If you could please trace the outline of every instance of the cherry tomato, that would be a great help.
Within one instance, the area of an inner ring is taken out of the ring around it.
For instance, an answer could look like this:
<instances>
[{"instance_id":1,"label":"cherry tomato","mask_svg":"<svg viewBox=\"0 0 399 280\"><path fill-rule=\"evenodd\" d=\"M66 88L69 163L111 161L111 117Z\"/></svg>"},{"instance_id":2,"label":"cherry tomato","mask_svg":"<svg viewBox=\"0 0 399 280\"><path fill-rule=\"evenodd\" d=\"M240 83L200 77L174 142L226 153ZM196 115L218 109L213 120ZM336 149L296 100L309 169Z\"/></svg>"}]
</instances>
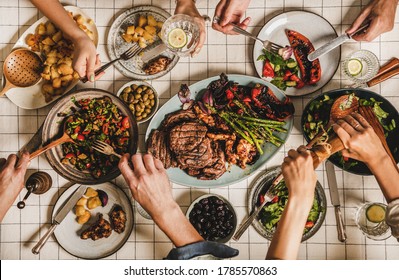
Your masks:
<instances>
[{"instance_id":1,"label":"cherry tomato","mask_svg":"<svg viewBox=\"0 0 399 280\"><path fill-rule=\"evenodd\" d=\"M82 127L78 126L74 129L74 133L79 133L81 129L81 128Z\"/></svg>"},{"instance_id":2,"label":"cherry tomato","mask_svg":"<svg viewBox=\"0 0 399 280\"><path fill-rule=\"evenodd\" d=\"M85 139L84 135L80 134L77 136L77 140L82 141L86 140Z\"/></svg>"},{"instance_id":3,"label":"cherry tomato","mask_svg":"<svg viewBox=\"0 0 399 280\"><path fill-rule=\"evenodd\" d=\"M130 128L130 123L128 117L124 117L121 122L123 128L127 129Z\"/></svg>"},{"instance_id":4,"label":"cherry tomato","mask_svg":"<svg viewBox=\"0 0 399 280\"><path fill-rule=\"evenodd\" d=\"M91 167L91 163L87 163L86 166L87 170L88 169Z\"/></svg>"},{"instance_id":5,"label":"cherry tomato","mask_svg":"<svg viewBox=\"0 0 399 280\"><path fill-rule=\"evenodd\" d=\"M102 130L105 135L108 135L109 131L109 123L105 123L104 125L103 123Z\"/></svg>"},{"instance_id":6,"label":"cherry tomato","mask_svg":"<svg viewBox=\"0 0 399 280\"><path fill-rule=\"evenodd\" d=\"M279 197L277 196L275 196L272 200L271 202L273 203L277 203L279 201Z\"/></svg>"},{"instance_id":7,"label":"cherry tomato","mask_svg":"<svg viewBox=\"0 0 399 280\"><path fill-rule=\"evenodd\" d=\"M314 222L312 221L307 221L305 225L305 228L312 228L314 226Z\"/></svg>"},{"instance_id":8,"label":"cherry tomato","mask_svg":"<svg viewBox=\"0 0 399 280\"><path fill-rule=\"evenodd\" d=\"M76 157L74 153L69 153L65 155L65 158L68 159L75 158Z\"/></svg>"}]
</instances>

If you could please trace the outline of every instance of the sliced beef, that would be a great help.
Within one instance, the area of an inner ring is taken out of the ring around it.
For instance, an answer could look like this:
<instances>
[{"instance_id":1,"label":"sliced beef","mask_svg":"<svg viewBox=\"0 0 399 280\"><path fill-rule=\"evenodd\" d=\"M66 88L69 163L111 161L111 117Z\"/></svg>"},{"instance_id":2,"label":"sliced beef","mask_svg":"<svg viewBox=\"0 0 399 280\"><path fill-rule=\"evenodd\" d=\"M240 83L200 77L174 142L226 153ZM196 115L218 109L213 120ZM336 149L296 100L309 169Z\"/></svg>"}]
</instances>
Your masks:
<instances>
[{"instance_id":1,"label":"sliced beef","mask_svg":"<svg viewBox=\"0 0 399 280\"><path fill-rule=\"evenodd\" d=\"M164 165L165 169L172 167L177 167L177 163L170 151L169 146L167 140L167 133L169 132L157 130L153 130L148 140L147 145L147 151L153 155L156 158L162 161L163 165Z\"/></svg>"},{"instance_id":2,"label":"sliced beef","mask_svg":"<svg viewBox=\"0 0 399 280\"><path fill-rule=\"evenodd\" d=\"M163 129L167 130L182 122L196 120L197 116L196 115L192 109L188 109L186 110L181 110L168 114L162 123Z\"/></svg>"},{"instance_id":3,"label":"sliced beef","mask_svg":"<svg viewBox=\"0 0 399 280\"><path fill-rule=\"evenodd\" d=\"M212 163L213 153L211 146L211 142L209 138L204 138L202 142L199 143L195 148L190 151L186 150L176 155L177 161L182 169L191 168L201 169L207 166Z\"/></svg>"}]
</instances>

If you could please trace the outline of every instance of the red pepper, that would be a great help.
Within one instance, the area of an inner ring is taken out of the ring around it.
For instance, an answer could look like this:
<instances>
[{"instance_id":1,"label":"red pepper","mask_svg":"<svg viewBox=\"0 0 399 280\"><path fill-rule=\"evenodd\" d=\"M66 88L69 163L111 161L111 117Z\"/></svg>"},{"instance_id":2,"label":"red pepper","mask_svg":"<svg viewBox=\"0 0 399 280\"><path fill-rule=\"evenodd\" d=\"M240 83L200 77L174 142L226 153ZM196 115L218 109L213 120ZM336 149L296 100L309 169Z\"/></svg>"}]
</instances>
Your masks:
<instances>
[{"instance_id":1,"label":"red pepper","mask_svg":"<svg viewBox=\"0 0 399 280\"><path fill-rule=\"evenodd\" d=\"M83 106L87 106L90 102L90 99L82 99L78 101L79 105Z\"/></svg>"},{"instance_id":2,"label":"red pepper","mask_svg":"<svg viewBox=\"0 0 399 280\"><path fill-rule=\"evenodd\" d=\"M305 83L301 80L300 80L296 83L298 84L294 87L298 89L299 89L305 86Z\"/></svg>"},{"instance_id":3,"label":"red pepper","mask_svg":"<svg viewBox=\"0 0 399 280\"><path fill-rule=\"evenodd\" d=\"M118 144L121 146L125 144L129 139L128 137L123 137L118 139Z\"/></svg>"},{"instance_id":4,"label":"red pepper","mask_svg":"<svg viewBox=\"0 0 399 280\"><path fill-rule=\"evenodd\" d=\"M245 98L241 101L246 102L251 102L251 99L248 97Z\"/></svg>"},{"instance_id":5,"label":"red pepper","mask_svg":"<svg viewBox=\"0 0 399 280\"><path fill-rule=\"evenodd\" d=\"M81 133L84 135L86 135L90 133L92 131L90 130L85 130Z\"/></svg>"},{"instance_id":6,"label":"red pepper","mask_svg":"<svg viewBox=\"0 0 399 280\"><path fill-rule=\"evenodd\" d=\"M277 196L275 196L272 200L271 202L273 203L277 203L279 201L279 197Z\"/></svg>"},{"instance_id":7,"label":"red pepper","mask_svg":"<svg viewBox=\"0 0 399 280\"><path fill-rule=\"evenodd\" d=\"M82 141L86 140L85 139L84 135L80 134L77 136L77 140Z\"/></svg>"},{"instance_id":8,"label":"red pepper","mask_svg":"<svg viewBox=\"0 0 399 280\"><path fill-rule=\"evenodd\" d=\"M273 78L275 75L274 71L271 65L269 60L265 60L265 63L264 64L262 73L263 77L269 77Z\"/></svg>"},{"instance_id":9,"label":"red pepper","mask_svg":"<svg viewBox=\"0 0 399 280\"><path fill-rule=\"evenodd\" d=\"M290 80L289 79L292 74L293 73L289 70L287 70L286 69L285 74L283 78L284 81Z\"/></svg>"},{"instance_id":10,"label":"red pepper","mask_svg":"<svg viewBox=\"0 0 399 280\"><path fill-rule=\"evenodd\" d=\"M233 100L234 96L234 93L229 89L227 89L226 92L226 98L229 100Z\"/></svg>"},{"instance_id":11,"label":"red pepper","mask_svg":"<svg viewBox=\"0 0 399 280\"><path fill-rule=\"evenodd\" d=\"M128 118L127 116L123 118L121 122L122 127L126 129L130 128L130 123Z\"/></svg>"},{"instance_id":12,"label":"red pepper","mask_svg":"<svg viewBox=\"0 0 399 280\"><path fill-rule=\"evenodd\" d=\"M345 156L343 156L343 160L346 162L349 161L349 158Z\"/></svg>"},{"instance_id":13,"label":"red pepper","mask_svg":"<svg viewBox=\"0 0 399 280\"><path fill-rule=\"evenodd\" d=\"M260 95L261 91L261 88L260 87L256 87L252 89L251 92L251 96L252 100L258 99L256 98Z\"/></svg>"},{"instance_id":14,"label":"red pepper","mask_svg":"<svg viewBox=\"0 0 399 280\"><path fill-rule=\"evenodd\" d=\"M259 205L263 204L263 203L265 200L264 196L265 195L261 194L259 196Z\"/></svg>"},{"instance_id":15,"label":"red pepper","mask_svg":"<svg viewBox=\"0 0 399 280\"><path fill-rule=\"evenodd\" d=\"M81 129L81 128L82 127L78 126L74 129L74 133L79 133Z\"/></svg>"},{"instance_id":16,"label":"red pepper","mask_svg":"<svg viewBox=\"0 0 399 280\"><path fill-rule=\"evenodd\" d=\"M74 153L69 153L65 155L65 158L68 159L75 158L76 157Z\"/></svg>"},{"instance_id":17,"label":"red pepper","mask_svg":"<svg viewBox=\"0 0 399 280\"><path fill-rule=\"evenodd\" d=\"M310 221L307 221L305 225L306 226L304 227L308 229L313 227L314 226L314 222Z\"/></svg>"},{"instance_id":18,"label":"red pepper","mask_svg":"<svg viewBox=\"0 0 399 280\"><path fill-rule=\"evenodd\" d=\"M109 131L109 123L105 123L104 125L103 123L102 130L105 135L108 135Z\"/></svg>"},{"instance_id":19,"label":"red pepper","mask_svg":"<svg viewBox=\"0 0 399 280\"><path fill-rule=\"evenodd\" d=\"M300 79L297 75L293 74L290 76L290 80L292 81L299 82L300 80Z\"/></svg>"}]
</instances>

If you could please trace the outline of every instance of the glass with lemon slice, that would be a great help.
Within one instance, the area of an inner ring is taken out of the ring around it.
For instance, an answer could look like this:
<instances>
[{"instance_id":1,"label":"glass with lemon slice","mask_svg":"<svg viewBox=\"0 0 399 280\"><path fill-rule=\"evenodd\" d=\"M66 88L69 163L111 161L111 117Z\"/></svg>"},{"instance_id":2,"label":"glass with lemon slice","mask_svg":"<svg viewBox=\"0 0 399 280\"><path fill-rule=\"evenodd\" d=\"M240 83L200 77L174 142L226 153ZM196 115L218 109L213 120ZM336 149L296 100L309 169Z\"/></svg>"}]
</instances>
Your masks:
<instances>
[{"instance_id":1,"label":"glass with lemon slice","mask_svg":"<svg viewBox=\"0 0 399 280\"><path fill-rule=\"evenodd\" d=\"M362 86L373 78L377 73L379 69L379 63L378 59L375 54L369 51L365 50L360 50L351 54L348 58L344 60L342 64L343 72L349 80L355 82L357 86Z\"/></svg>"},{"instance_id":2,"label":"glass with lemon slice","mask_svg":"<svg viewBox=\"0 0 399 280\"><path fill-rule=\"evenodd\" d=\"M191 54L195 48L199 40L199 34L200 30L198 24L190 17L186 15L181 14L177 14L167 19L164 23L161 32L161 38L164 43L167 47L169 51L181 57L187 56Z\"/></svg>"},{"instance_id":3,"label":"glass with lemon slice","mask_svg":"<svg viewBox=\"0 0 399 280\"><path fill-rule=\"evenodd\" d=\"M391 236L391 232L389 226L385 222L386 205L382 203L370 202L362 205L357 211L355 220L357 225L364 235L369 238L375 240L384 240Z\"/></svg>"}]
</instances>

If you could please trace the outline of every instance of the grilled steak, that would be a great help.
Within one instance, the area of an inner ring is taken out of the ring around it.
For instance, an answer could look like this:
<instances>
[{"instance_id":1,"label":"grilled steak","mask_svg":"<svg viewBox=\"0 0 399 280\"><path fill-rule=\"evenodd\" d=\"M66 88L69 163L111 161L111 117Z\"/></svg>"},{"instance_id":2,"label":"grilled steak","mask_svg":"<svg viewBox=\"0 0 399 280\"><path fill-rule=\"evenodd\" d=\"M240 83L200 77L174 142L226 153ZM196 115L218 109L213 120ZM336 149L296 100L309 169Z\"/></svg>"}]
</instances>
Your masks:
<instances>
[{"instance_id":1,"label":"grilled steak","mask_svg":"<svg viewBox=\"0 0 399 280\"><path fill-rule=\"evenodd\" d=\"M111 225L108 221L104 219L102 214L100 214L97 221L87 229L81 233L81 237L82 239L86 239L90 238L95 241L101 238L107 238L111 235L112 231Z\"/></svg>"},{"instance_id":2,"label":"grilled steak","mask_svg":"<svg viewBox=\"0 0 399 280\"><path fill-rule=\"evenodd\" d=\"M153 155L156 158L162 161L163 164L166 169L172 167L177 167L177 163L175 159L172 155L167 143L167 132L165 131L153 130L148 140L147 145L147 151Z\"/></svg>"},{"instance_id":3,"label":"grilled steak","mask_svg":"<svg viewBox=\"0 0 399 280\"><path fill-rule=\"evenodd\" d=\"M181 110L168 114L162 123L163 128L166 130L175 126L176 125L185 121L190 121L195 120L197 119L197 115L195 113L192 109L187 109L189 110Z\"/></svg>"},{"instance_id":4,"label":"grilled steak","mask_svg":"<svg viewBox=\"0 0 399 280\"><path fill-rule=\"evenodd\" d=\"M179 125L174 126L170 131L169 136L169 142L171 151L178 155L186 153L187 151L191 151L195 149L204 139L206 135L207 131L207 127L196 122L186 122Z\"/></svg>"}]
</instances>

